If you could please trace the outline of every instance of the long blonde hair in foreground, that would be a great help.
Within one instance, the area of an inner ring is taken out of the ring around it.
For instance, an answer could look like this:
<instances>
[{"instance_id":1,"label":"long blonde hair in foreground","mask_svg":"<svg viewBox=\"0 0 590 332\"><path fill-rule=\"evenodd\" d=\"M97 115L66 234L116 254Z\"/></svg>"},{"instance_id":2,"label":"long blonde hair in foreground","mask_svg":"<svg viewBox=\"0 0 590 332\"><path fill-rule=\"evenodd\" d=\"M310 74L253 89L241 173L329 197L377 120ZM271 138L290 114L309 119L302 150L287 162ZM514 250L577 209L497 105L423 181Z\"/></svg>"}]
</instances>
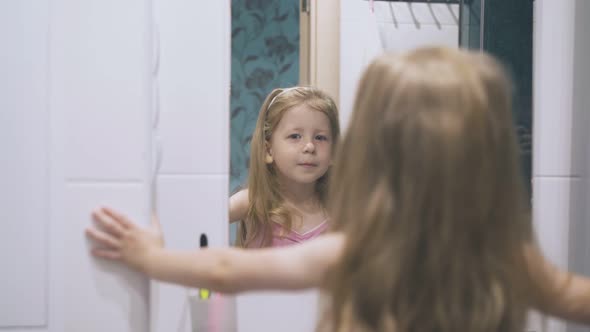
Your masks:
<instances>
[{"instance_id":1,"label":"long blonde hair in foreground","mask_svg":"<svg viewBox=\"0 0 590 332\"><path fill-rule=\"evenodd\" d=\"M330 192L330 213L335 229L348 235L342 262L332 272L325 285L331 296L331 307L319 330L348 331L445 332L510 332L523 330L528 299L523 287L527 279L522 254L522 244L531 239L531 225L523 187L511 110L511 86L500 65L489 56L448 48L424 48L400 55L385 55L378 58L365 71L355 101L353 117L334 163L334 184Z\"/></svg>"},{"instance_id":2,"label":"long blonde hair in foreground","mask_svg":"<svg viewBox=\"0 0 590 332\"><path fill-rule=\"evenodd\" d=\"M270 246L272 239L272 229L271 220L280 221L286 231L290 231L292 227L292 218L289 211L283 206L283 199L273 166L265 163L266 151L266 146L270 141L271 136L285 112L293 107L304 104L314 110L324 113L329 119L332 138L332 146L334 151L339 140L340 131L337 108L334 102L327 94L316 88L310 87L295 87L288 89L275 89L269 94L261 107L251 143L248 185L249 206L246 219L240 222L237 236L238 244L246 247L255 242L261 241L262 246ZM330 169L317 181L316 188L321 204L325 207Z\"/></svg>"}]
</instances>

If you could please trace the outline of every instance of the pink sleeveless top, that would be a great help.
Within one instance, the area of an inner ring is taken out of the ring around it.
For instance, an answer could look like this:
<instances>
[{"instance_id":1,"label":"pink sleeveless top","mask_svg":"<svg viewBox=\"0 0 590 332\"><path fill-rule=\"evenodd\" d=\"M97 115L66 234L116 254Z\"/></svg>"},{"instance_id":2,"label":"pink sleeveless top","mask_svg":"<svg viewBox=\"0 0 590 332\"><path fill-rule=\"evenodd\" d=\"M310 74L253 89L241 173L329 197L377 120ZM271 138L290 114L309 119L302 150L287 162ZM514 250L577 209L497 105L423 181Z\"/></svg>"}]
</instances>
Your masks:
<instances>
[{"instance_id":1,"label":"pink sleeveless top","mask_svg":"<svg viewBox=\"0 0 590 332\"><path fill-rule=\"evenodd\" d=\"M300 233L296 231L292 230L285 234L284 230L282 225L276 222L272 222L273 234L272 242L270 247L283 247L292 245L308 241L317 237L325 232L328 228L328 218L313 228L309 230L304 233ZM256 241L247 247L251 248L261 248L261 241Z\"/></svg>"}]
</instances>

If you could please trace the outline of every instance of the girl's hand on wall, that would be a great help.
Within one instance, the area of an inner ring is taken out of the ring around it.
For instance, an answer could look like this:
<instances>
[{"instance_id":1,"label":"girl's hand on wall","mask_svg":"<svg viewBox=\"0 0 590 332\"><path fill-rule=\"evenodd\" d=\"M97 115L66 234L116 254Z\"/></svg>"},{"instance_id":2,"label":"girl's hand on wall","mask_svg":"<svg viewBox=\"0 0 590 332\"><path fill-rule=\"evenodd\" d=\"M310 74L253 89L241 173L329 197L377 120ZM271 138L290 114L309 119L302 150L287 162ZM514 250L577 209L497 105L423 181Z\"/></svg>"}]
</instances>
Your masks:
<instances>
[{"instance_id":1,"label":"girl's hand on wall","mask_svg":"<svg viewBox=\"0 0 590 332\"><path fill-rule=\"evenodd\" d=\"M88 227L85 234L90 238L95 241L97 245L91 251L94 256L110 260L120 261L135 269L145 272L150 256L153 252L163 247L163 238L160 225L156 216L152 216L152 221L150 226L146 228L139 227L131 221L125 216L109 208L102 208L93 212L92 216L98 227Z\"/></svg>"}]
</instances>

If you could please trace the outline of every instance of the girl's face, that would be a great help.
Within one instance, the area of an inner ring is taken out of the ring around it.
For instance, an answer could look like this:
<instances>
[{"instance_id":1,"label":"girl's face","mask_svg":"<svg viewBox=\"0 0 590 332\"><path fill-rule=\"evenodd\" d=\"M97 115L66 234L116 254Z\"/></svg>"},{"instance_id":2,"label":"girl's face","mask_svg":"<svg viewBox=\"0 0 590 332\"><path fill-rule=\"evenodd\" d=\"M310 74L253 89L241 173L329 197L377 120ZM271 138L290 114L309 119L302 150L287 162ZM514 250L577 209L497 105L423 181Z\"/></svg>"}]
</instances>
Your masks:
<instances>
[{"instance_id":1,"label":"girl's face","mask_svg":"<svg viewBox=\"0 0 590 332\"><path fill-rule=\"evenodd\" d=\"M331 164L332 150L332 136L329 118L324 113L310 108L306 105L302 104L285 111L281 119L272 134L267 151L272 158L279 180L293 182L300 184L312 184L325 174Z\"/></svg>"}]
</instances>

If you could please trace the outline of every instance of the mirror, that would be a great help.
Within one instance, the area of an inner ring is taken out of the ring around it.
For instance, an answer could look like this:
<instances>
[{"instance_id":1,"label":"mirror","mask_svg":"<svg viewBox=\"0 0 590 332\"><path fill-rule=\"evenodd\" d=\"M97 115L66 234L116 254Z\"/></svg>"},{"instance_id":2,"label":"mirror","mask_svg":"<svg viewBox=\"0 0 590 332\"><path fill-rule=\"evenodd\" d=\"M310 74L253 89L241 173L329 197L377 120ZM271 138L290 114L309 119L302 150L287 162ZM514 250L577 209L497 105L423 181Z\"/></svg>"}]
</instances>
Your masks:
<instances>
[{"instance_id":1,"label":"mirror","mask_svg":"<svg viewBox=\"0 0 590 332\"><path fill-rule=\"evenodd\" d=\"M250 152L250 142L260 108L267 95L275 88L299 85L300 57L300 7L299 0L277 1L253 1L233 0L231 4L231 55L230 136L230 195L246 187ZM236 240L237 222L230 224L230 243L234 244Z\"/></svg>"},{"instance_id":2,"label":"mirror","mask_svg":"<svg viewBox=\"0 0 590 332\"><path fill-rule=\"evenodd\" d=\"M342 130L346 126L351 109L356 86L361 70L373 56L383 51L399 51L423 45L433 44L483 49L500 57L512 73L515 84L514 108L522 149L523 167L527 183L531 181L532 171L531 145L532 134L532 4L509 10L482 0L456 1L416 1L412 2L347 0L336 5L312 8L318 11L317 22L325 22L324 18L335 11L339 11L338 31L340 64L335 75L338 88L337 96ZM317 43L305 50L305 31L307 13L300 15L299 1L232 1L232 40L231 97L230 106L231 126L230 195L247 185L250 141L260 107L265 97L273 88L291 86L302 81L304 70L300 70L313 55L327 50L326 43ZM230 225L230 243L236 243L236 222ZM508 32L501 21L508 19L512 23ZM315 31L322 31L325 27L317 26Z\"/></svg>"},{"instance_id":3,"label":"mirror","mask_svg":"<svg viewBox=\"0 0 590 332\"><path fill-rule=\"evenodd\" d=\"M524 2L517 7L504 7L490 1L480 0L462 0L460 7L460 27L459 32L460 46L472 49L482 49L498 57L508 69L514 83L513 108L521 150L522 166L527 188L531 191L532 167L532 136L533 92L532 86L533 70L533 2Z\"/></svg>"}]
</instances>

